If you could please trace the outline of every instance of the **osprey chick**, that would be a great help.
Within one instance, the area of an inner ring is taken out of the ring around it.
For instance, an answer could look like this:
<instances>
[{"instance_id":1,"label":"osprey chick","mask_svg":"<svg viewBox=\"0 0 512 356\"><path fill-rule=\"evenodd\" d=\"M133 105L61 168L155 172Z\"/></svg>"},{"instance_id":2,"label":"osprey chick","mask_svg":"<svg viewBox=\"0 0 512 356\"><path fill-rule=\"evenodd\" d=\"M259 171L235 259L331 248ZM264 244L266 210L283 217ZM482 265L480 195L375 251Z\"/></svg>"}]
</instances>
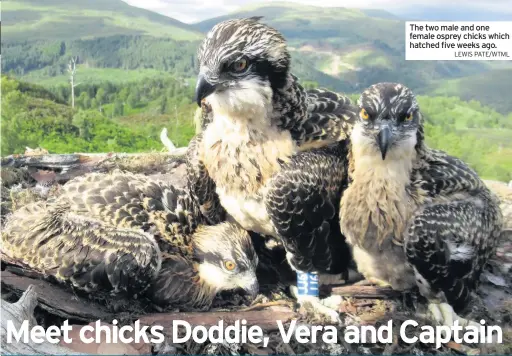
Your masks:
<instances>
[{"instance_id":1,"label":"osprey chick","mask_svg":"<svg viewBox=\"0 0 512 356\"><path fill-rule=\"evenodd\" d=\"M450 326L457 316L451 306L458 310L464 307L477 283L483 267L495 249L500 235L502 219L497 199L473 171L464 162L441 151L431 149L425 144L422 119L416 99L407 87L394 83L379 83L363 91L358 103L360 108L359 119L352 131L350 153L350 182L342 197L340 218L342 230L353 249L353 255L360 271L366 278L402 290L417 286L430 303L429 308L436 320Z\"/></svg>"},{"instance_id":2,"label":"osprey chick","mask_svg":"<svg viewBox=\"0 0 512 356\"><path fill-rule=\"evenodd\" d=\"M3 232L2 253L34 270L89 293L123 294L129 298L144 294L158 304L194 307L208 307L217 293L221 291L242 288L253 296L258 292L258 285L255 272L258 259L253 248L249 234L235 224L224 223L213 226L205 226L201 213L186 191L165 183L152 180L142 175L123 173L108 174L92 174L72 180L63 186L64 193L53 201L31 204L11 214Z\"/></svg>"},{"instance_id":3,"label":"osprey chick","mask_svg":"<svg viewBox=\"0 0 512 356\"><path fill-rule=\"evenodd\" d=\"M357 112L347 97L323 90L305 91L289 70L290 58L284 38L277 30L258 22L256 18L222 21L208 33L199 50L200 72L196 89L197 103L209 112L203 117L204 131L189 144L188 161L189 186L202 211L211 224L222 221L227 215L247 230L279 238L286 249L288 261L294 269L303 272L321 272L335 274L346 272L350 261L349 250L340 231L337 217L341 194L346 178L346 138Z\"/></svg>"}]
</instances>

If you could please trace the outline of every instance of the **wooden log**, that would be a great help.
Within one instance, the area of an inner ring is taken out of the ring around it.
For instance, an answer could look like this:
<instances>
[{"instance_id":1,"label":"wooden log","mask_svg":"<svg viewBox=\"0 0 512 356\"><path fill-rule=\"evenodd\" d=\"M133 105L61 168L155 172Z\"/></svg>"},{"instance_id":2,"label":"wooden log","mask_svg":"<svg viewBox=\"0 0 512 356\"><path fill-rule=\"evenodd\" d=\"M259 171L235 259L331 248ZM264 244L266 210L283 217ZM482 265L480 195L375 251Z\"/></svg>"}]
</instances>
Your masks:
<instances>
[{"instance_id":1,"label":"wooden log","mask_svg":"<svg viewBox=\"0 0 512 356\"><path fill-rule=\"evenodd\" d=\"M186 155L187 147L180 147L168 152L129 153L84 153L62 154L23 155L12 155L2 158L0 162L0 167L31 167L52 169L70 169L76 166L86 164L92 164L106 160L129 158L142 158L156 154L166 157L180 157Z\"/></svg>"},{"instance_id":2,"label":"wooden log","mask_svg":"<svg viewBox=\"0 0 512 356\"><path fill-rule=\"evenodd\" d=\"M114 316L102 306L97 303L76 297L64 289L47 281L40 279L34 279L17 275L7 270L2 271L2 288L19 296L31 287L33 291L37 293L37 300L41 308L53 314L67 319L71 319L89 322L100 319L110 321Z\"/></svg>"},{"instance_id":3,"label":"wooden log","mask_svg":"<svg viewBox=\"0 0 512 356\"><path fill-rule=\"evenodd\" d=\"M76 177L94 172L105 173L113 170L117 168L137 173L143 173L152 174L157 172L162 173L169 173L183 161L188 147L181 147L168 152L128 153L85 153L63 154L21 155L12 155L1 159L0 167L2 168L2 172L12 170L25 170L36 182L46 184L62 184ZM3 173L2 178L7 173Z\"/></svg>"},{"instance_id":4,"label":"wooden log","mask_svg":"<svg viewBox=\"0 0 512 356\"><path fill-rule=\"evenodd\" d=\"M361 298L374 299L391 299L399 297L403 294L401 292L388 287L366 286L350 285L346 285L348 286L330 287L328 288L331 294L338 295L346 297Z\"/></svg>"},{"instance_id":5,"label":"wooden log","mask_svg":"<svg viewBox=\"0 0 512 356\"><path fill-rule=\"evenodd\" d=\"M0 319L2 340L0 347L0 353L4 355L7 354L41 355L77 355L81 354L59 345L50 343L46 341L42 343L34 343L29 339L28 343L17 342L17 341L7 343L7 330L8 322L11 322L13 327L17 330L21 329L22 324L25 320L29 320L29 330L37 324L33 315L38 300L36 290L33 286L29 286L17 302L12 304L2 300L1 309L2 318Z\"/></svg>"},{"instance_id":6,"label":"wooden log","mask_svg":"<svg viewBox=\"0 0 512 356\"><path fill-rule=\"evenodd\" d=\"M109 322L118 317L101 305L73 295L66 290L45 280L35 279L17 275L6 269L2 274L2 288L20 295L30 286L37 292L37 298L40 307L49 312L64 318L89 322L99 320ZM132 315L130 319L135 320L139 319L142 325L162 325L166 329L172 325L172 320L186 320L192 325L203 325L207 326L216 325L220 320L224 320L226 326L235 321L245 319L248 325L258 325L267 331L277 329L276 320L289 321L297 316L289 307L279 306L274 306L263 310L235 311L181 312L148 314L142 315Z\"/></svg>"}]
</instances>

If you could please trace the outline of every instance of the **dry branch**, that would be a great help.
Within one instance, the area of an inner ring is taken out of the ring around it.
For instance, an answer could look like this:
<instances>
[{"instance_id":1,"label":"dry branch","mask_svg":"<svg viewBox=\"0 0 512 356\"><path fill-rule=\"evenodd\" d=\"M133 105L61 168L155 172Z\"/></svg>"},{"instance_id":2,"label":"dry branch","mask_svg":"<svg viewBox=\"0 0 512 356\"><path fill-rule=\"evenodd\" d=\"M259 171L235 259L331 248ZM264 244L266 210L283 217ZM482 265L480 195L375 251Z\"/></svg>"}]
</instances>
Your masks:
<instances>
[{"instance_id":1,"label":"dry branch","mask_svg":"<svg viewBox=\"0 0 512 356\"><path fill-rule=\"evenodd\" d=\"M2 288L20 295L31 286L37 293L37 299L41 308L53 314L64 318L84 321L88 322L98 320L109 321L117 317L101 305L73 295L66 290L45 280L28 278L24 276L19 276L5 269L2 273ZM277 328L276 320L289 321L297 316L289 307L275 306L264 310L236 311L222 312L218 311L200 312L180 312L147 314L137 316L133 315L130 319L136 320L140 319L141 325L162 325L166 331L171 328L173 320L186 320L192 325L203 325L207 326L216 325L223 319L226 326L232 324L237 320L245 319L248 325L259 325L264 330L270 331Z\"/></svg>"},{"instance_id":2,"label":"dry branch","mask_svg":"<svg viewBox=\"0 0 512 356\"><path fill-rule=\"evenodd\" d=\"M70 75L71 96L72 102L72 108L76 107L75 106L75 92L74 88L80 84L81 83L75 83L76 67L76 63L78 59L77 57L72 57L69 62L68 65L68 71Z\"/></svg>"},{"instance_id":3,"label":"dry branch","mask_svg":"<svg viewBox=\"0 0 512 356\"><path fill-rule=\"evenodd\" d=\"M167 128L163 128L161 132L160 137L162 144L167 148L169 152L175 151L176 149L175 145L172 142L169 138L167 134Z\"/></svg>"},{"instance_id":4,"label":"dry branch","mask_svg":"<svg viewBox=\"0 0 512 356\"><path fill-rule=\"evenodd\" d=\"M188 147L181 147L167 152L129 153L85 153L63 154L21 155L13 155L5 157L1 159L0 167L4 170L21 168L27 170L31 176L39 182L41 180L50 181L58 183L64 183L78 176L94 172L108 172L116 168L124 169L129 171L138 172L166 172L166 165L170 168L182 159L186 153Z\"/></svg>"},{"instance_id":5,"label":"dry branch","mask_svg":"<svg viewBox=\"0 0 512 356\"><path fill-rule=\"evenodd\" d=\"M330 292L335 295L340 295L340 296L357 298L380 299L390 299L400 297L402 293L387 287L367 286L348 285L348 286L331 287Z\"/></svg>"},{"instance_id":6,"label":"dry branch","mask_svg":"<svg viewBox=\"0 0 512 356\"><path fill-rule=\"evenodd\" d=\"M187 147L180 147L168 152L154 153L84 153L62 154L23 155L12 155L2 158L0 165L2 167L13 167L17 168L22 167L48 168L61 169L70 169L80 165L97 163L106 160L110 160L128 158L143 158L146 156L152 156L156 154L161 155L164 157L179 157L185 155Z\"/></svg>"}]
</instances>

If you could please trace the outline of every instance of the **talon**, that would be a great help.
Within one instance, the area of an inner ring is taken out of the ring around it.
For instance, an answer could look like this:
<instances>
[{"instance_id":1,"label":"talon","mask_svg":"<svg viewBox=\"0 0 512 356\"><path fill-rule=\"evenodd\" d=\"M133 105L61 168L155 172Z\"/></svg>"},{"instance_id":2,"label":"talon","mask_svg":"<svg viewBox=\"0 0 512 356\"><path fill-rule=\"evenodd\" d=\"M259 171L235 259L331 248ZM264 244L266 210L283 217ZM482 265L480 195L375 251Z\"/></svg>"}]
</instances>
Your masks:
<instances>
[{"instance_id":1,"label":"talon","mask_svg":"<svg viewBox=\"0 0 512 356\"><path fill-rule=\"evenodd\" d=\"M470 326L474 326L480 328L481 324L477 323L477 322L460 317L459 315L455 313L452 306L446 303L429 303L428 309L433 320L440 325L451 327L453 326L455 321L458 321L458 324L463 327Z\"/></svg>"},{"instance_id":2,"label":"talon","mask_svg":"<svg viewBox=\"0 0 512 356\"><path fill-rule=\"evenodd\" d=\"M322 304L328 308L335 310L338 310L340 306L343 301L343 297L342 297L339 295L332 295L328 297L321 300L320 301Z\"/></svg>"},{"instance_id":3,"label":"talon","mask_svg":"<svg viewBox=\"0 0 512 356\"><path fill-rule=\"evenodd\" d=\"M439 309L439 304L431 303L428 306L428 310L430 314L430 316L436 323L441 324L443 323L443 317L441 312Z\"/></svg>"},{"instance_id":4,"label":"talon","mask_svg":"<svg viewBox=\"0 0 512 356\"><path fill-rule=\"evenodd\" d=\"M341 296L335 295L322 299L314 296L304 296L298 294L298 288L295 286L290 286L290 292L294 298L296 298L298 303L302 306L309 304L314 312L322 315L328 318L332 323L337 324L342 324L339 314L337 310L343 299Z\"/></svg>"}]
</instances>

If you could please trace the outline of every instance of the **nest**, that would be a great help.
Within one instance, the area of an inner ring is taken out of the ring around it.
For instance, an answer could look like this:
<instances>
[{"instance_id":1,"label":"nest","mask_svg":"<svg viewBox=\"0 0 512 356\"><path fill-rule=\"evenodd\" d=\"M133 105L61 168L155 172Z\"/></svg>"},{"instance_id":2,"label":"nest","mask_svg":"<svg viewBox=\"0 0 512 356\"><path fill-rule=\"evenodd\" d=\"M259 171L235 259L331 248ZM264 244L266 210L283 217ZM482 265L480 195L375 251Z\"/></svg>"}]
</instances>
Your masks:
<instances>
[{"instance_id":1,"label":"nest","mask_svg":"<svg viewBox=\"0 0 512 356\"><path fill-rule=\"evenodd\" d=\"M464 316L474 320L486 319L487 324L503 325L503 343L490 345L464 345L451 342L437 349L433 345L419 343L409 344L400 339L398 329L403 321L413 319L421 325L431 325L430 321L419 316L424 302L415 291L403 294L377 287L331 286L322 292L343 295L345 300L339 307L342 325L335 325L338 335L338 343L324 342L320 336L316 343L299 343L297 339L285 344L275 321L282 320L286 328L295 320L298 325L332 325L324 317L307 308L300 308L290 296L288 287L295 282L295 276L286 263L284 251L277 241L269 240L256 245L260 258L259 276L261 288L259 297L252 304L243 297L232 293L219 295L210 310L189 312L177 309L160 309L152 307L147 300L129 301L96 300L56 285L44 279L18 274L15 268L2 271L2 298L7 302L15 302L31 284L37 293L38 305L33 312L38 324L44 326L61 325L66 319L79 327L99 319L106 323L130 324L137 320L147 325L163 325L166 330L174 319L188 320L191 324L216 325L221 318L229 321L245 319L249 325L260 325L269 341L267 345L247 343L198 344L192 341L177 345L168 338L161 344L135 347L125 352L134 353L222 354L228 355L247 354L412 354L485 353L512 354L512 329L506 326L512 324L512 282L509 270L502 269L504 262L498 257L490 262L489 267L482 275L482 284ZM182 149L178 154L157 152L131 155L101 154L49 155L45 154L8 157L2 160L1 183L1 219L25 204L58 195L63 184L74 177L91 172L107 172L118 169L170 180L177 185L183 185L185 172ZM344 338L348 325L386 325L391 319L395 336L390 344L368 343L347 343ZM79 351L81 346L69 345L71 349ZM126 351L115 349L109 353L121 353ZM506 240L504 244L510 247L510 241Z\"/></svg>"}]
</instances>

